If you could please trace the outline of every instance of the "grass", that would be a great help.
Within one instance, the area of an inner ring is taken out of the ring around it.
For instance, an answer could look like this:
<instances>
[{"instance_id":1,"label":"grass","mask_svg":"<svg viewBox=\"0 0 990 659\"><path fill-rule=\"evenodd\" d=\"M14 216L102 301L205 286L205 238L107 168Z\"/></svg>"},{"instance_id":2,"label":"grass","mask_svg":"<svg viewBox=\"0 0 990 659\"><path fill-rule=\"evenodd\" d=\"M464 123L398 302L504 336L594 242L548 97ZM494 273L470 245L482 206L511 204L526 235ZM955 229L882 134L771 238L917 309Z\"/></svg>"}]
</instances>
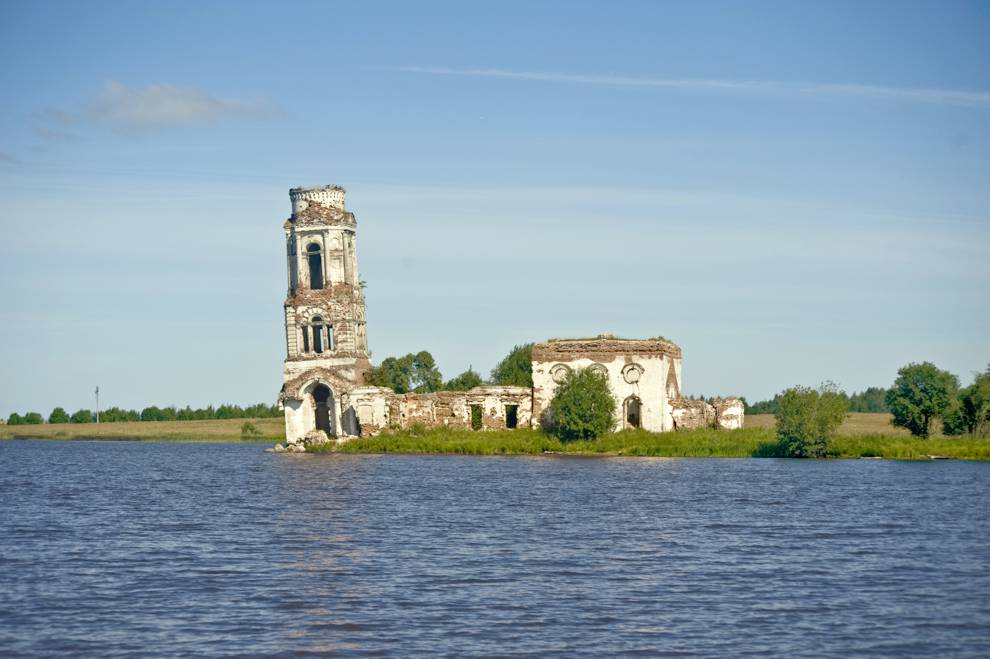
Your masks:
<instances>
[{"instance_id":1,"label":"grass","mask_svg":"<svg viewBox=\"0 0 990 659\"><path fill-rule=\"evenodd\" d=\"M518 455L550 453L589 455L684 457L746 457L773 455L773 415L746 416L746 428L734 432L704 430L672 433L651 433L639 430L611 434L594 441L563 443L537 430L524 429L480 432L444 428L428 429L416 428L384 433L378 437L355 439L338 446L331 445L321 450L351 453L414 453L482 455ZM284 421L280 418L84 424L0 425L0 439L24 438L114 440L228 442L245 441L271 443L284 441ZM927 440L913 439L906 431L892 427L887 414L850 414L832 445L842 458L879 457L894 459L927 459L929 455L940 455L959 459L990 460L990 439L935 436ZM241 428L247 420L262 434L242 441Z\"/></svg>"},{"instance_id":2,"label":"grass","mask_svg":"<svg viewBox=\"0 0 990 659\"><path fill-rule=\"evenodd\" d=\"M284 440L284 418L277 417L258 419L237 419L186 421L140 422L126 422L89 424L0 425L0 439L61 439L84 440L129 440L162 441L237 442L243 441L273 443ZM253 424L261 434L242 441L241 429L245 422Z\"/></svg>"},{"instance_id":3,"label":"grass","mask_svg":"<svg viewBox=\"0 0 990 659\"><path fill-rule=\"evenodd\" d=\"M562 442L537 430L524 429L480 432L445 428L415 428L387 431L376 437L354 439L340 445L331 444L309 450L315 452L447 454L476 455L520 455L554 453L576 455L749 458L776 456L776 443L772 423L747 424L747 428L734 431L701 430L671 433L652 433L640 430L629 430L607 435L593 441ZM932 455L973 460L990 460L990 440L977 438L935 437L928 440L915 439L886 425L887 415L860 415L876 418L847 420L832 445L840 458L882 457L890 459L927 459ZM864 432L859 428L871 428L882 427L886 433Z\"/></svg>"},{"instance_id":4,"label":"grass","mask_svg":"<svg viewBox=\"0 0 990 659\"><path fill-rule=\"evenodd\" d=\"M849 413L838 431L838 435L879 435L903 437L911 437L910 433L905 429L891 425L892 415L885 413ZM744 425L748 428L773 428L775 424L773 414L762 414L758 415L746 415Z\"/></svg>"}]
</instances>

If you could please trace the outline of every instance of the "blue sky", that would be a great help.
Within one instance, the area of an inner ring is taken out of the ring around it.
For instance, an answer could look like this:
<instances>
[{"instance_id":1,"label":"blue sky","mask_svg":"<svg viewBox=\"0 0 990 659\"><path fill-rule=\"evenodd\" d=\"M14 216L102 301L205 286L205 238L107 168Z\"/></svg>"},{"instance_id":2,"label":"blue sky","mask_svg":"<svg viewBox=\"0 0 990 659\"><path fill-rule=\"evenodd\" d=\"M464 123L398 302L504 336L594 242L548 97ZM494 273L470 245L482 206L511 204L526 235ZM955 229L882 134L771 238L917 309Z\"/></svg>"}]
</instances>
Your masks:
<instances>
[{"instance_id":1,"label":"blue sky","mask_svg":"<svg viewBox=\"0 0 990 659\"><path fill-rule=\"evenodd\" d=\"M0 11L0 412L88 407L97 383L105 406L272 401L281 384L285 279L281 225L289 212L289 186L342 183L359 222L359 261L367 289L369 341L375 360L424 348L432 351L448 378L471 366L485 374L516 342L598 334L671 337L684 348L684 391L766 398L788 386L833 380L848 391L889 384L906 362L929 360L969 380L990 358L990 6L964 2L542 3L2 3Z\"/></svg>"}]
</instances>

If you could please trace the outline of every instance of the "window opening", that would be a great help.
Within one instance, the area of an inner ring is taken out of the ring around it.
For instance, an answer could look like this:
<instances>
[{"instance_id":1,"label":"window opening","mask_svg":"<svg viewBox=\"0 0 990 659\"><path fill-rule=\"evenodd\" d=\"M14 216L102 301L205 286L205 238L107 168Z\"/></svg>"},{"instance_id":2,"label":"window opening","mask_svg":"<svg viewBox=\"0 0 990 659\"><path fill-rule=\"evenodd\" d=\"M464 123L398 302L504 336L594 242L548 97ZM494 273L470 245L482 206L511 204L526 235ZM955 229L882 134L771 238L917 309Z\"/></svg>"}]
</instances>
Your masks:
<instances>
[{"instance_id":1,"label":"window opening","mask_svg":"<svg viewBox=\"0 0 990 659\"><path fill-rule=\"evenodd\" d=\"M506 428L511 429L517 428L518 420L518 405L505 405L505 420Z\"/></svg>"},{"instance_id":2,"label":"window opening","mask_svg":"<svg viewBox=\"0 0 990 659\"><path fill-rule=\"evenodd\" d=\"M470 405L471 419L471 428L476 431L481 430L483 425L482 409L482 405Z\"/></svg>"},{"instance_id":3,"label":"window opening","mask_svg":"<svg viewBox=\"0 0 990 659\"><path fill-rule=\"evenodd\" d=\"M318 244L314 243L307 246L310 281L310 289L323 289L324 283L321 248Z\"/></svg>"},{"instance_id":4,"label":"window opening","mask_svg":"<svg viewBox=\"0 0 990 659\"><path fill-rule=\"evenodd\" d=\"M638 428L641 426L641 403L638 397L632 396L625 401L625 415L627 427Z\"/></svg>"},{"instance_id":5,"label":"window opening","mask_svg":"<svg viewBox=\"0 0 990 659\"><path fill-rule=\"evenodd\" d=\"M316 353L322 353L324 350L323 326L321 317L314 317L312 321L313 346Z\"/></svg>"}]
</instances>

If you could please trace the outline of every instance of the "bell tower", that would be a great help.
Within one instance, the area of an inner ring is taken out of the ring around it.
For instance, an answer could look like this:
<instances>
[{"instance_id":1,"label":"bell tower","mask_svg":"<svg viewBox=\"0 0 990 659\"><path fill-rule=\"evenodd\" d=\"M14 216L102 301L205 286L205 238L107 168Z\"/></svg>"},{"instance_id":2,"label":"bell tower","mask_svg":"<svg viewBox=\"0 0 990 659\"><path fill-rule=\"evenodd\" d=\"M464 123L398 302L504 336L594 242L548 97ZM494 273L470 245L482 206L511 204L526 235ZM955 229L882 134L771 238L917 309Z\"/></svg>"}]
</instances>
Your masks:
<instances>
[{"instance_id":1,"label":"bell tower","mask_svg":"<svg viewBox=\"0 0 990 659\"><path fill-rule=\"evenodd\" d=\"M340 396L350 389L363 384L365 373L370 369L365 319L365 304L356 253L356 217L345 209L345 190L337 184L312 188L292 188L289 192L293 214L284 224L287 264L287 294L284 304L284 320L286 335L286 353L283 390L278 399L285 408L287 438L302 436L313 430L322 430L331 436L342 434Z\"/></svg>"}]
</instances>

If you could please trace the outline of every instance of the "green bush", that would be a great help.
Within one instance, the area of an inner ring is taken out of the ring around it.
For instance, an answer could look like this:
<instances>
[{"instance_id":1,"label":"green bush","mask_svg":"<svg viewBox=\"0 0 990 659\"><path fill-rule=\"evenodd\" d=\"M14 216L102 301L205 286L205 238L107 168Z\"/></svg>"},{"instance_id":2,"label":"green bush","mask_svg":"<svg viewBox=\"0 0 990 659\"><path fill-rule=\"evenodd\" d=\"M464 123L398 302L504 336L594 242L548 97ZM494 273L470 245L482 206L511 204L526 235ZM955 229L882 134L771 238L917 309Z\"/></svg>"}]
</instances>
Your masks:
<instances>
[{"instance_id":1,"label":"green bush","mask_svg":"<svg viewBox=\"0 0 990 659\"><path fill-rule=\"evenodd\" d=\"M492 383L496 385L532 387L532 352L533 344L529 343L514 347L506 357L495 366L491 372L490 379Z\"/></svg>"},{"instance_id":2,"label":"green bush","mask_svg":"<svg viewBox=\"0 0 990 659\"><path fill-rule=\"evenodd\" d=\"M777 440L781 455L789 457L810 458L822 458L831 455L830 443L836 431L844 419L848 408L848 399L830 383L825 383L817 389L798 386L786 390L779 395L777 410L775 414Z\"/></svg>"},{"instance_id":3,"label":"green bush","mask_svg":"<svg viewBox=\"0 0 990 659\"><path fill-rule=\"evenodd\" d=\"M893 424L908 429L912 435L925 438L929 437L934 419L943 417L952 408L958 388L958 378L949 372L938 369L935 365L929 362L918 364L913 363L899 369L898 376L893 385L886 393L886 402L893 416Z\"/></svg>"},{"instance_id":4,"label":"green bush","mask_svg":"<svg viewBox=\"0 0 990 659\"><path fill-rule=\"evenodd\" d=\"M73 413L70 419L71 423L90 423L94 421L94 414L89 410L85 409L81 409Z\"/></svg>"},{"instance_id":5,"label":"green bush","mask_svg":"<svg viewBox=\"0 0 990 659\"><path fill-rule=\"evenodd\" d=\"M241 427L241 440L248 440L260 437L262 433L253 423L245 421Z\"/></svg>"},{"instance_id":6,"label":"green bush","mask_svg":"<svg viewBox=\"0 0 990 659\"><path fill-rule=\"evenodd\" d=\"M27 412L24 417L24 423L31 425L38 425L44 423L44 417L40 413L36 412Z\"/></svg>"},{"instance_id":7,"label":"green bush","mask_svg":"<svg viewBox=\"0 0 990 659\"><path fill-rule=\"evenodd\" d=\"M10 414L7 421L7 425L24 425L24 418L18 413L15 412Z\"/></svg>"},{"instance_id":8,"label":"green bush","mask_svg":"<svg viewBox=\"0 0 990 659\"><path fill-rule=\"evenodd\" d=\"M480 374L474 371L469 366L469 369L444 384L443 389L447 391L467 391L475 387L480 386L483 382Z\"/></svg>"},{"instance_id":9,"label":"green bush","mask_svg":"<svg viewBox=\"0 0 990 659\"><path fill-rule=\"evenodd\" d=\"M944 420L944 431L946 435L958 435L967 434L979 437L990 437L990 366L986 371L977 375L973 384L959 391L957 399L946 414Z\"/></svg>"},{"instance_id":10,"label":"green bush","mask_svg":"<svg viewBox=\"0 0 990 659\"><path fill-rule=\"evenodd\" d=\"M427 351L421 351L415 354L411 353L399 358L391 357L387 358L378 366L371 369L365 377L367 384L389 388L398 393L429 393L443 390L442 376L432 355Z\"/></svg>"},{"instance_id":11,"label":"green bush","mask_svg":"<svg viewBox=\"0 0 990 659\"><path fill-rule=\"evenodd\" d=\"M596 371L588 369L578 369L568 373L559 386L549 408L548 431L564 441L594 439L610 431L614 425L615 402L604 375Z\"/></svg>"},{"instance_id":12,"label":"green bush","mask_svg":"<svg viewBox=\"0 0 990 659\"><path fill-rule=\"evenodd\" d=\"M48 423L53 424L62 424L70 422L70 417L64 408L60 407L55 407L49 416Z\"/></svg>"}]
</instances>

